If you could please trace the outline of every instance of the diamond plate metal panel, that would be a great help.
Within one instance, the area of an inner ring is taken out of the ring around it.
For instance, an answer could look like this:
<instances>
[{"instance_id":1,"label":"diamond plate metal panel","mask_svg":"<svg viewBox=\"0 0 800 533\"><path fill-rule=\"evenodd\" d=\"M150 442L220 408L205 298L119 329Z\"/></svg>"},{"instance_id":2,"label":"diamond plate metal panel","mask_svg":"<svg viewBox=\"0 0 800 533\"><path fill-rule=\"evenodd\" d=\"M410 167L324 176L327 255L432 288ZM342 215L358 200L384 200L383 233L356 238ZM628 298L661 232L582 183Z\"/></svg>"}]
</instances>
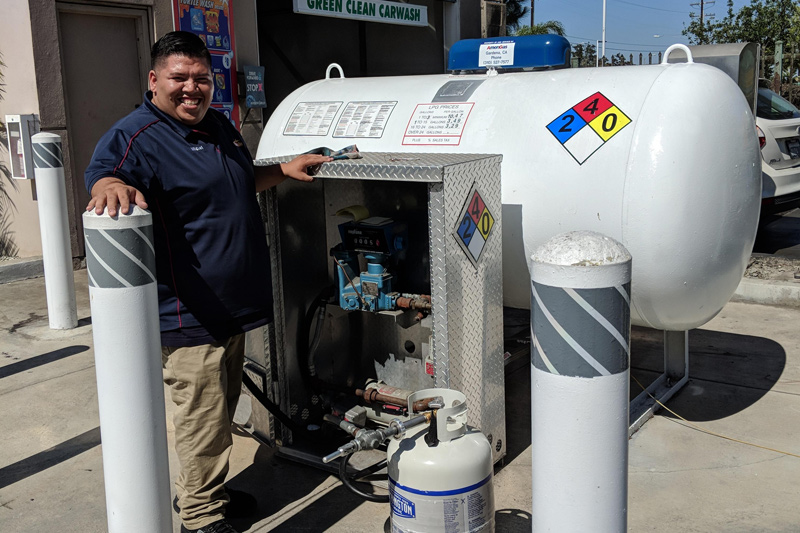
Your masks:
<instances>
[{"instance_id":1,"label":"diamond plate metal panel","mask_svg":"<svg viewBox=\"0 0 800 533\"><path fill-rule=\"evenodd\" d=\"M437 184L429 187L429 235L431 255L430 261L431 269L431 296L434 318L432 330L432 344L431 349L434 360L434 377L435 387L450 388L450 366L448 345L449 335L448 331L447 267L447 257L445 253L433 253L446 250L446 242L449 232L446 226L444 184Z\"/></svg>"},{"instance_id":2,"label":"diamond plate metal panel","mask_svg":"<svg viewBox=\"0 0 800 533\"><path fill-rule=\"evenodd\" d=\"M324 164L317 177L331 179L323 188L325 220L336 220L332 216L339 207L355 204L371 204L381 210L390 205L400 209L401 204L385 197L404 190L402 184L375 186L378 181L415 182L427 189L428 240L426 261L429 269L431 298L433 306L430 350L433 356L435 386L455 388L465 393L469 402L469 423L481 429L491 439L495 462L506 454L505 432L502 301L500 156L453 154L365 153L363 159L338 161ZM280 404L287 411L307 409L312 401L287 390L293 379L285 374L294 367L282 360L286 351L286 310L284 306L284 277L297 274L281 271L279 231L271 231L273 285L275 292L276 311L273 351L268 352L273 365L272 375L278 377L273 386L279 389ZM473 187L479 188L486 204L495 219L495 225L477 262L470 258L458 243L453 229ZM400 363L409 367L390 367L397 362L391 357L384 361L383 377L403 381L413 367L425 370L416 357L402 357ZM278 228L278 196L271 192L266 216L271 228ZM320 237L331 247L337 240L335 223L328 223ZM291 160L291 156L256 161L259 166ZM416 388L418 379L409 379L409 383L391 383L404 388ZM366 342L363 351L370 353L386 350ZM389 335L378 327L371 332L389 340ZM415 216L424 216L425 205L421 203ZM395 337L404 341L411 330ZM286 217L297 217L299 212L286 212ZM331 325L331 335L340 333ZM328 265L328 272L332 275L332 265ZM265 339L265 344L271 344L272 339Z\"/></svg>"},{"instance_id":3,"label":"diamond plate metal panel","mask_svg":"<svg viewBox=\"0 0 800 533\"><path fill-rule=\"evenodd\" d=\"M362 159L342 160L330 162L322 166L315 178L331 178L358 179L384 181L408 181L441 182L443 178L443 167L461 164L479 160L487 156L479 154L440 154L418 153L393 153L371 152L362 154ZM295 155L289 155L284 157L261 159L255 161L255 166L263 166L291 161Z\"/></svg>"},{"instance_id":4,"label":"diamond plate metal panel","mask_svg":"<svg viewBox=\"0 0 800 533\"><path fill-rule=\"evenodd\" d=\"M274 189L266 192L262 206L267 206L261 212L266 215L266 230L270 253L274 309L274 321L266 330L265 347L266 357L269 362L264 386L266 394L270 394L272 400L285 412L289 404L288 388L280 385L286 382L285 360L282 356L284 343L284 318L283 276L282 267L278 253L280 249L280 234L274 229L279 227L277 200ZM280 425L282 443L287 443L291 441L291 434L285 426ZM270 416L271 442L275 442L277 436L275 418ZM272 377L277 375L277 383Z\"/></svg>"},{"instance_id":5,"label":"diamond plate metal panel","mask_svg":"<svg viewBox=\"0 0 800 533\"><path fill-rule=\"evenodd\" d=\"M496 461L506 454L505 431L504 377L502 325L502 229L500 181L499 177L501 156L446 167L444 179L444 247L446 264L447 342L450 387L480 401L470 401L468 420L470 424L480 428L492 441L494 457ZM473 186L480 190L487 207L495 217L495 226L488 239L479 260L475 264L458 242L451 230L459 224L464 205L469 199Z\"/></svg>"}]
</instances>

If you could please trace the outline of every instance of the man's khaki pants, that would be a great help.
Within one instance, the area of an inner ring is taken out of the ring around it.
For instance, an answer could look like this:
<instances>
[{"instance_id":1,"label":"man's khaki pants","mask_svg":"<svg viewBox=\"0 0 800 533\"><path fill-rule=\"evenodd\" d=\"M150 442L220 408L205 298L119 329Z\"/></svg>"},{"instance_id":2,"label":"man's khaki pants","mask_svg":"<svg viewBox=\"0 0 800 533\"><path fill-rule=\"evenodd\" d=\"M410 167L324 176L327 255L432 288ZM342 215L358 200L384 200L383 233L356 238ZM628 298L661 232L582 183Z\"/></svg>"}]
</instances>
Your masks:
<instances>
[{"instance_id":1,"label":"man's khaki pants","mask_svg":"<svg viewBox=\"0 0 800 533\"><path fill-rule=\"evenodd\" d=\"M232 337L225 342L189 347L162 347L162 360L164 381L169 387L172 400L176 406L173 419L175 428L175 446L181 468L176 487L181 520L188 529L197 529L224 518L225 507L229 500L222 486L228 471L228 463L232 445L231 424L241 388L243 367L245 334Z\"/></svg>"}]
</instances>

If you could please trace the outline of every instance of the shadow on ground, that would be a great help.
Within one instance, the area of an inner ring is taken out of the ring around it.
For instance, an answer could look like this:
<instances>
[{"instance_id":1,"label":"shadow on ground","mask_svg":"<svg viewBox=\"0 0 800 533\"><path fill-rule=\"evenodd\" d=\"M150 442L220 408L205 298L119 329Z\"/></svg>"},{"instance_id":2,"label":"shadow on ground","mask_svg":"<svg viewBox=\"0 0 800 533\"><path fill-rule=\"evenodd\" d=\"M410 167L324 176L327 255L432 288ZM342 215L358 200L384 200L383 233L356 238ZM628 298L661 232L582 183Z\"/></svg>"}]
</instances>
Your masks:
<instances>
[{"instance_id":1,"label":"shadow on ground","mask_svg":"<svg viewBox=\"0 0 800 533\"><path fill-rule=\"evenodd\" d=\"M766 216L760 220L758 231L754 245L753 252L773 254L777 252L786 251L780 255L796 257L800 257L797 251L792 252L787 249L800 246L800 210L795 210L782 216L778 215Z\"/></svg>"},{"instance_id":2,"label":"shadow on ground","mask_svg":"<svg viewBox=\"0 0 800 533\"><path fill-rule=\"evenodd\" d=\"M258 512L249 517L230 522L239 529L245 530L275 514L282 509L290 514L293 507L303 508L302 513L297 514L270 528L269 524L263 525L271 531L326 531L365 501L351 493L341 485L326 492L318 489L329 480L330 472L277 457L275 450L262 445L257 451L253 464L226 483L231 488L245 491L255 496L258 501ZM388 514L388 505L376 505L376 509L380 509Z\"/></svg>"},{"instance_id":3,"label":"shadow on ground","mask_svg":"<svg viewBox=\"0 0 800 533\"><path fill-rule=\"evenodd\" d=\"M701 329L696 329L689 332L689 382L693 384L691 401L684 401L689 386L684 387L671 401L681 400L681 415L692 421L707 421L725 418L746 409L755 403L774 387L786 366L786 352L780 344L767 338ZM638 376L645 386L649 383L643 380L659 375L663 367L662 342L663 332L635 326L632 330L632 374ZM715 388L702 387L703 383L729 385L733 387ZM631 382L631 395L638 394L641 390L638 384ZM673 417L667 412L661 412L663 416Z\"/></svg>"},{"instance_id":4,"label":"shadow on ground","mask_svg":"<svg viewBox=\"0 0 800 533\"><path fill-rule=\"evenodd\" d=\"M689 367L690 381L696 385L703 382L732 385L724 388L691 387L693 396L690 401L682 401L682 416L694 421L705 421L725 418L750 407L774 387L786 365L786 354L782 346L774 341L766 338L700 329L696 329L689 332ZM506 413L507 455L504 462L510 462L527 449L531 442L530 393L530 371L529 354L527 350L506 366ZM663 331L634 326L631 335L631 373L646 387L663 372ZM631 379L630 394L631 400L641 392L641 387ZM686 394L687 386L672 399L673 402ZM518 343L529 345L529 340L523 340ZM663 416L673 416L662 411Z\"/></svg>"},{"instance_id":5,"label":"shadow on ground","mask_svg":"<svg viewBox=\"0 0 800 533\"><path fill-rule=\"evenodd\" d=\"M753 405L775 385L786 365L786 353L780 344L766 338L699 329L689 332L690 383L670 401L686 419L693 421L707 421L728 417ZM246 529L292 504L304 507L304 511L275 526L271 531L325 531L365 502L340 486L323 492L313 501L312 495L328 478L329 472L277 458L274 450L261 446L253 464L229 482L231 487L253 493L259 500L260 513L247 520L235 522L236 526ZM507 455L504 460L505 465L525 453L531 443L530 392L530 366L525 337L525 326L520 320L516 325L520 348L506 366L506 425ZM638 376L645 386L663 371L663 332L635 326L632 330L632 374ZM504 509L501 502L496 502L497 531L514 531L529 530L530 514L518 509ZM389 513L387 504L374 504L376 513ZM639 386L632 381L631 396L638 394ZM704 385L723 384L729 387ZM663 411L664 416L673 416Z\"/></svg>"}]
</instances>

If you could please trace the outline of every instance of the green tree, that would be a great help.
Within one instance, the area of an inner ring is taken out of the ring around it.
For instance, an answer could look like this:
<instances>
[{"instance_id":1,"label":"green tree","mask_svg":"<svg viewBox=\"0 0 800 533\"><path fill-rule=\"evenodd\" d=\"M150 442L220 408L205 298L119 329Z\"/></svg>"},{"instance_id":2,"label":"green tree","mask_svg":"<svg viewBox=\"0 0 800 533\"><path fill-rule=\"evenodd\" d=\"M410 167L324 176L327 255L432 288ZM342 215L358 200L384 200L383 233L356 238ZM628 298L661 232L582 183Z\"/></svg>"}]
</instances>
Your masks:
<instances>
[{"instance_id":1,"label":"green tree","mask_svg":"<svg viewBox=\"0 0 800 533\"><path fill-rule=\"evenodd\" d=\"M683 30L683 34L689 38L690 45L738 42L753 42L761 44L763 54L773 54L775 41L783 41L785 46L800 45L800 30L797 26L797 21L800 16L797 0L751 0L750 4L742 7L738 12L734 12L732 0L727 0L727 12L725 17L716 22L705 21L702 25L699 20L694 20Z\"/></svg>"},{"instance_id":2,"label":"green tree","mask_svg":"<svg viewBox=\"0 0 800 533\"><path fill-rule=\"evenodd\" d=\"M618 66L631 65L632 63L624 57L623 53L618 53L611 56L611 66Z\"/></svg>"},{"instance_id":3,"label":"green tree","mask_svg":"<svg viewBox=\"0 0 800 533\"><path fill-rule=\"evenodd\" d=\"M577 59L578 67L595 67L596 63L596 46L588 43L584 44L580 43L572 46L572 56Z\"/></svg>"},{"instance_id":4,"label":"green tree","mask_svg":"<svg viewBox=\"0 0 800 533\"><path fill-rule=\"evenodd\" d=\"M527 15L531 10L527 7L522 5L522 0L505 0L506 12L506 26L508 35L513 35L515 31L519 28L521 19Z\"/></svg>"},{"instance_id":5,"label":"green tree","mask_svg":"<svg viewBox=\"0 0 800 533\"><path fill-rule=\"evenodd\" d=\"M512 35L520 36L527 35L554 34L564 36L565 34L565 28L561 22L552 20L541 23L534 24L533 26L524 25L519 27Z\"/></svg>"},{"instance_id":6,"label":"green tree","mask_svg":"<svg viewBox=\"0 0 800 533\"><path fill-rule=\"evenodd\" d=\"M695 19L682 31L689 39L690 44L708 44L742 42L752 42L760 44L762 57L768 58L774 55L776 42L781 40L785 51L790 52L800 47L800 3L796 0L750 0L750 4L744 6L735 12L732 0L727 0L727 11L725 17L716 22L707 22L702 25ZM759 74L763 77L772 78L772 65L768 60L764 65L764 70ZM788 72L789 66L787 64L783 75L789 78L794 76L795 72Z\"/></svg>"}]
</instances>

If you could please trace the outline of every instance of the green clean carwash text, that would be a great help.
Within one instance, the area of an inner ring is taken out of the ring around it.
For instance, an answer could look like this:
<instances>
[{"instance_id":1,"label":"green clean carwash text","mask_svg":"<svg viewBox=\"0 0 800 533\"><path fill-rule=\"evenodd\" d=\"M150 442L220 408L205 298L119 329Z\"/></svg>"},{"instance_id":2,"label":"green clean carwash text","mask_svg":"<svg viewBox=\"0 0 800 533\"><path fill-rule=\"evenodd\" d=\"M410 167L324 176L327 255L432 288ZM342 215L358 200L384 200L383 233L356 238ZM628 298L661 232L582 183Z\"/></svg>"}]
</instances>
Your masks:
<instances>
[{"instance_id":1,"label":"green clean carwash text","mask_svg":"<svg viewBox=\"0 0 800 533\"><path fill-rule=\"evenodd\" d=\"M418 26L427 25L427 7L380 0L294 0L294 11L300 13L346 18L396 24L414 25Z\"/></svg>"}]
</instances>

